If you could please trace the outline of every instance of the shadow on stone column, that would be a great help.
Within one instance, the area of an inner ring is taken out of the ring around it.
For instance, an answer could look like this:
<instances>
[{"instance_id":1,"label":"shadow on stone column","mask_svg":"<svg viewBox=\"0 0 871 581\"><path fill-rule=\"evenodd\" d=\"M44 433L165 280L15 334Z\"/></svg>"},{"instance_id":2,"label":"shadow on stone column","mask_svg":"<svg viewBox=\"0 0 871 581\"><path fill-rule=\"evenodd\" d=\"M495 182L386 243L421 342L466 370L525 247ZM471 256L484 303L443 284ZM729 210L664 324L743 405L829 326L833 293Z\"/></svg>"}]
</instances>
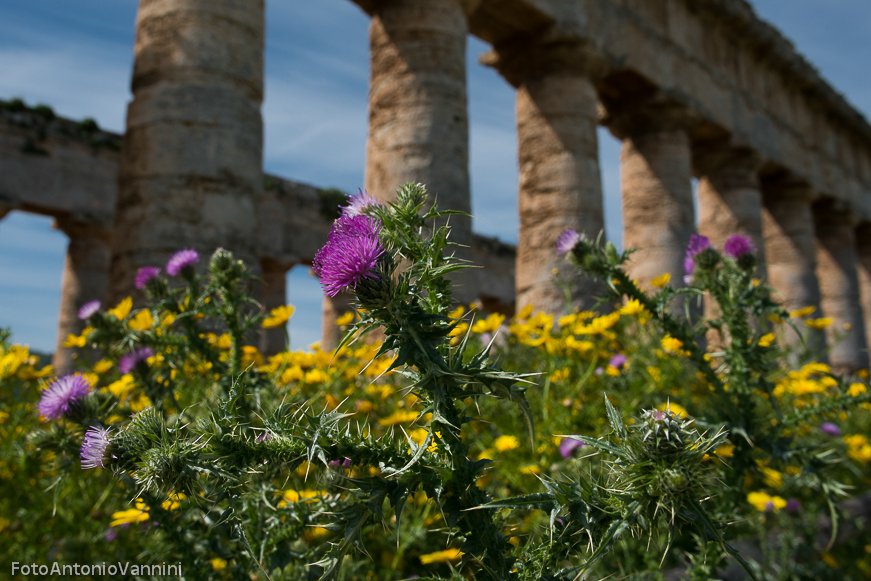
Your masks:
<instances>
[{"instance_id":1,"label":"shadow on stone column","mask_svg":"<svg viewBox=\"0 0 871 581\"><path fill-rule=\"evenodd\" d=\"M817 276L820 284L821 306L824 317L832 317L835 322L826 328L826 335L830 350L829 357L832 368L838 373L850 373L868 367L868 356L864 321L861 307L857 266L858 258L856 231L857 218L853 213L832 200L823 200L814 205L817 257Z\"/></svg>"},{"instance_id":2,"label":"shadow on stone column","mask_svg":"<svg viewBox=\"0 0 871 581\"><path fill-rule=\"evenodd\" d=\"M86 324L78 318L78 312L82 305L93 300L105 301L108 285L111 252L110 248L111 234L107 228L79 223L66 219L57 219L55 227L67 234L69 240L63 273L57 347L52 362L56 374L68 373L73 367L73 350L63 346L69 334L79 335Z\"/></svg>"},{"instance_id":3,"label":"shadow on stone column","mask_svg":"<svg viewBox=\"0 0 871 581\"><path fill-rule=\"evenodd\" d=\"M866 340L868 344L868 334L871 329L871 224L867 223L863 223L856 230L858 262L858 272L861 308L863 313L863 318L865 326Z\"/></svg>"},{"instance_id":4,"label":"shadow on stone column","mask_svg":"<svg viewBox=\"0 0 871 581\"><path fill-rule=\"evenodd\" d=\"M813 193L807 184L784 178L776 178L762 181L763 201L763 232L766 254L768 281L777 293L775 297L789 311L807 307L820 308L820 293L816 270L817 261L814 219L811 208ZM802 325L799 320L799 335L786 325L783 339L786 345L796 346L801 343L803 337L812 351L822 354L825 347L824 334Z\"/></svg>"},{"instance_id":5,"label":"shadow on stone column","mask_svg":"<svg viewBox=\"0 0 871 581\"><path fill-rule=\"evenodd\" d=\"M337 319L344 314L353 310L351 305L353 299L353 295L349 293L341 293L334 298L324 297L323 304L323 315L321 348L325 351L330 352L336 349L342 338L342 331L336 324ZM368 335L372 335L371 331Z\"/></svg>"}]
</instances>

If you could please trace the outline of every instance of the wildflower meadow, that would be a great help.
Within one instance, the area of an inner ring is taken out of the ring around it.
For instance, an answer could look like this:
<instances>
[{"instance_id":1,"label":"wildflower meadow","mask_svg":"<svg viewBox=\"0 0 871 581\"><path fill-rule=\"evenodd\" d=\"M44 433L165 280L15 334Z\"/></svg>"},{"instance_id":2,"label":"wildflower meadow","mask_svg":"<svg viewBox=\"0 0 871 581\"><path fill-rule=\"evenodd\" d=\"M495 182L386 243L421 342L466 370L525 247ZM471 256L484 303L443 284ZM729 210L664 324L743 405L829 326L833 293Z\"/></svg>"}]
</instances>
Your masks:
<instances>
[{"instance_id":1,"label":"wildflower meadow","mask_svg":"<svg viewBox=\"0 0 871 581\"><path fill-rule=\"evenodd\" d=\"M567 258L560 277L591 276L600 280L597 309L545 314L528 305L510 317L453 301L451 273L474 266L456 258L447 219L453 212L432 206L422 185L408 184L388 204L362 194L351 197L312 266L328 296L351 295L353 308L338 319L344 338L334 352L315 347L266 357L256 349L262 329L284 326L295 310L289 305L267 312L255 301L257 281L229 251L220 249L209 257L182 248L166 264L140 269L135 282L149 300L139 309L130 297L116 305L84 304L79 315L88 328L66 341L76 352L76 371L60 377L5 331L0 336L0 530L4 575L13 561L30 565L133 563L146 565L126 576L144 579L372 580L421 579L533 580L668 579L846 580L871 578L871 535L855 511L871 493L871 398L868 369L847 377L833 373L815 339L831 321L806 308L787 313L761 275L753 240L735 235L720 249L695 235L687 249L684 287L664 274L642 289L625 274L631 253L579 232L564 231L553 251Z\"/></svg>"}]
</instances>

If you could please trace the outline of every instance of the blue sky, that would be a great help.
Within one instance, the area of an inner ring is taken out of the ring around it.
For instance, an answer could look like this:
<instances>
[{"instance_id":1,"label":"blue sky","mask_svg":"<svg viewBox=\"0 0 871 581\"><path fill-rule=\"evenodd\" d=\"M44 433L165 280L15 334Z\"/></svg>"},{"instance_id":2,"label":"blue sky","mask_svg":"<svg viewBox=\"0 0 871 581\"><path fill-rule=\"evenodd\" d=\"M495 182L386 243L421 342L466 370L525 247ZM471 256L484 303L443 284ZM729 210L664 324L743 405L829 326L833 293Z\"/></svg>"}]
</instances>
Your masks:
<instances>
[{"instance_id":1,"label":"blue sky","mask_svg":"<svg viewBox=\"0 0 871 581\"><path fill-rule=\"evenodd\" d=\"M363 183L367 123L366 102L368 79L368 18L349 0L267 0L266 94L264 104L266 170L291 179L353 191ZM30 104L47 103L59 114L71 118L93 117L104 128L122 132L129 89L136 7L136 0L4 0L0 5L0 98L20 97ZM471 38L468 47L469 101L473 206L476 231L516 242L517 169L513 90L494 72L477 64L477 56L488 49L486 44ZM54 349L66 237L52 228L50 219L14 212L0 223L0 326L12 326L16 340L46 352ZM778 27L821 72L858 109L871 118L871 82L866 65L871 54L871 3L867 0L755 0L751 3L762 17ZM300 266L289 273L288 300L299 308L290 323L294 348L305 347L320 336L320 293L315 279ZM622 230L618 178L619 142L600 129L600 154L605 192L606 229L609 237L619 242Z\"/></svg>"}]
</instances>

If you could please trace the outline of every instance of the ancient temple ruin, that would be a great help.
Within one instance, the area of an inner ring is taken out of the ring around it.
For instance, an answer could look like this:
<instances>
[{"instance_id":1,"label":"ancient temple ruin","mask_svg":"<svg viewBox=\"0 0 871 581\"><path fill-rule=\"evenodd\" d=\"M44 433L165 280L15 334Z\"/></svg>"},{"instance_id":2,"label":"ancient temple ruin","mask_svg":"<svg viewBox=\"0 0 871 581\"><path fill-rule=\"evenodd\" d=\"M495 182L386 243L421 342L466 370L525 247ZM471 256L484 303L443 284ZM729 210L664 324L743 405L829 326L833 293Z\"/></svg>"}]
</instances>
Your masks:
<instances>
[{"instance_id":1,"label":"ancient temple ruin","mask_svg":"<svg viewBox=\"0 0 871 581\"><path fill-rule=\"evenodd\" d=\"M562 293L553 285L554 243L562 229L573 227L595 235L604 225L596 129L603 124L622 141L621 174L626 246L638 248L630 269L642 286L666 271L681 285L683 252L694 226L691 178L699 178L700 231L720 246L732 232L752 236L764 258L764 270L788 309L813 305L837 322L827 332L848 334L829 355L833 365L846 370L868 367L866 329L871 327L871 126L773 29L740 0L355 0L370 17L371 76L365 188L382 197L406 181L424 182L446 208L470 209L465 44L470 33L493 46L482 62L498 71L517 90L520 234L516 251L472 234L470 221L454 221L454 238L470 247L470 258L487 267L462 280L461 298L504 310L531 304L548 312L561 309ZM264 11L263 0L140 0L132 91L124 137L6 103L0 115L0 216L15 208L51 215L70 240L64 276L60 336L79 331L75 312L83 302L103 295L109 302L132 293L136 268L161 263L176 249L192 245L206 252L223 245L250 262L264 280L263 301L268 308L285 302L284 273L295 264L310 263L334 216L336 200L314 188L262 173L262 119ZM266 351L279 350L282 337L274 334L265 338ZM575 290L579 305L591 290L580 283ZM55 360L63 367L65 354L60 348ZM329 317L342 305L326 305Z\"/></svg>"}]
</instances>

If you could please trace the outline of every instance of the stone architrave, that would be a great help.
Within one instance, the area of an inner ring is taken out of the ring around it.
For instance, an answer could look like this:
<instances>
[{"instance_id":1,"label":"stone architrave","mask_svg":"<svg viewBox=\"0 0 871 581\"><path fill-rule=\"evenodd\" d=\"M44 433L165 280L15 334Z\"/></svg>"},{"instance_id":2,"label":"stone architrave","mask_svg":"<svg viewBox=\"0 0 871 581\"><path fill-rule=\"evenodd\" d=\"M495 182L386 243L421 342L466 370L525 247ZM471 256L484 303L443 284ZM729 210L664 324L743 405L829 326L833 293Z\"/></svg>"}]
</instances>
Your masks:
<instances>
[{"instance_id":1,"label":"stone architrave","mask_svg":"<svg viewBox=\"0 0 871 581\"><path fill-rule=\"evenodd\" d=\"M695 230L692 185L692 158L688 129L694 121L686 110L672 103L651 101L637 106L626 105L622 110L612 114L608 126L623 142L621 153L621 184L624 228L624 248L636 250L627 266L630 276L644 288L650 288L651 280L666 273L670 274L672 287L683 287L683 265L687 244Z\"/></svg>"},{"instance_id":2,"label":"stone architrave","mask_svg":"<svg viewBox=\"0 0 871 581\"><path fill-rule=\"evenodd\" d=\"M261 294L261 302L268 318L270 310L287 305L287 272L293 266L284 264L271 260L263 260L261 264L262 275ZM288 349L286 326L282 326L265 329L261 332L260 341L260 351L266 356L274 355Z\"/></svg>"},{"instance_id":3,"label":"stone architrave","mask_svg":"<svg viewBox=\"0 0 871 581\"><path fill-rule=\"evenodd\" d=\"M768 279L776 294L775 299L780 301L785 309L791 311L807 307L815 307L819 313L820 293L816 270L817 257L815 242L815 229L811 203L813 192L805 183L782 181L763 182L763 231ZM824 348L825 340L823 334L799 325L802 336L817 350ZM785 343L794 345L801 340L790 327L785 326Z\"/></svg>"},{"instance_id":4,"label":"stone architrave","mask_svg":"<svg viewBox=\"0 0 871 581\"><path fill-rule=\"evenodd\" d=\"M604 230L602 189L598 155L598 95L593 81L597 68L582 45L575 43L529 44L499 47L484 59L486 64L492 65L517 89L516 112L518 135L519 189L519 233L516 263L516 305L518 309L531 305L537 310L556 313L592 307L601 293L601 285L592 278L582 276L556 252L555 244L562 232L571 227L594 241Z\"/></svg>"},{"instance_id":5,"label":"stone architrave","mask_svg":"<svg viewBox=\"0 0 871 581\"><path fill-rule=\"evenodd\" d=\"M127 123L120 163L116 229L120 234L114 243L110 284L110 301L132 294L136 269L146 265L162 266L173 251L192 246L206 258L218 247L227 248L259 274L256 202L263 192L261 106L263 90L264 0L141 0L138 14L132 83L133 99L128 108Z\"/></svg>"},{"instance_id":6,"label":"stone architrave","mask_svg":"<svg viewBox=\"0 0 871 581\"><path fill-rule=\"evenodd\" d=\"M73 362L73 350L63 347L68 335L79 335L86 324L78 318L78 312L82 305L93 300L105 301L109 279L109 270L111 254L111 232L107 229L92 225L86 225L63 219L58 219L55 226L68 235L69 241L63 271L57 345L52 362L56 374L61 374L71 371Z\"/></svg>"},{"instance_id":7,"label":"stone architrave","mask_svg":"<svg viewBox=\"0 0 871 581\"><path fill-rule=\"evenodd\" d=\"M836 207L827 200L814 205L814 220L816 232L817 272L820 288L822 314L835 320L833 324L825 329L830 348L829 359L834 370L841 373L852 372L869 367L864 320L861 306L857 265L858 261L856 230L857 219L851 211Z\"/></svg>"}]
</instances>

